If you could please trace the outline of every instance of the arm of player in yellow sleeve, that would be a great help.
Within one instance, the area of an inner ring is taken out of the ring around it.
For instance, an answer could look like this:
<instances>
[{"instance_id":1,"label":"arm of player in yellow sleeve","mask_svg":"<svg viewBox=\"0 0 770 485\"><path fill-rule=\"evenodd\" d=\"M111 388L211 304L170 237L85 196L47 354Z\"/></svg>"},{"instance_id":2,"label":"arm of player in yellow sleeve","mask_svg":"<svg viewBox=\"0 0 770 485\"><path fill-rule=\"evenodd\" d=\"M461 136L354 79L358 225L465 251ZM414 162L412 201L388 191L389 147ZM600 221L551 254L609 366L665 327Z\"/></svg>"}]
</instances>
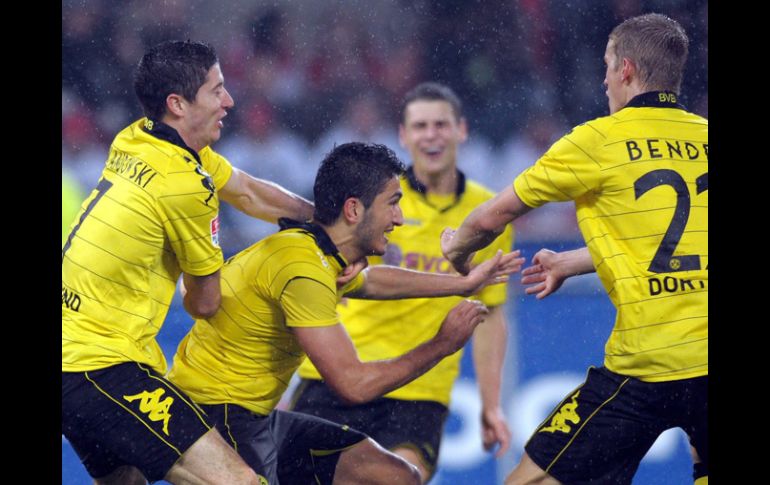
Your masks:
<instances>
[{"instance_id":1,"label":"arm of player in yellow sleeve","mask_svg":"<svg viewBox=\"0 0 770 485\"><path fill-rule=\"evenodd\" d=\"M500 445L495 455L499 459L510 446L511 434L500 404L500 393L503 365L507 344L507 324L503 306L492 307L484 323L475 330L472 344L473 352L473 359L482 405L481 419L482 429L482 442L485 450L490 450L496 444Z\"/></svg>"},{"instance_id":2,"label":"arm of player in yellow sleeve","mask_svg":"<svg viewBox=\"0 0 770 485\"><path fill-rule=\"evenodd\" d=\"M302 197L287 190L279 185L269 181L253 177L233 166L233 172L229 180L219 192L219 197L239 210L253 217L270 222L275 222L281 217L287 217L301 221L309 220L312 216L314 208L313 204Z\"/></svg>"},{"instance_id":3,"label":"arm of player in yellow sleeve","mask_svg":"<svg viewBox=\"0 0 770 485\"><path fill-rule=\"evenodd\" d=\"M520 250L504 254L500 250L491 258L474 267L467 276L421 272L387 265L376 265L365 270L366 277L363 285L357 290L346 294L348 297L379 300L426 297L461 296L469 296L477 293L489 285L507 282L509 275L518 272L525 259L520 257Z\"/></svg>"},{"instance_id":4,"label":"arm of player in yellow sleeve","mask_svg":"<svg viewBox=\"0 0 770 485\"><path fill-rule=\"evenodd\" d=\"M471 212L456 231L446 228L441 235L441 242L442 252L458 272L462 274L468 274L470 267L470 260L474 252L487 246L504 232L506 225L532 209L521 201L512 186L508 187L493 198L483 203Z\"/></svg>"},{"instance_id":5,"label":"arm of player in yellow sleeve","mask_svg":"<svg viewBox=\"0 0 770 485\"><path fill-rule=\"evenodd\" d=\"M593 262L587 247L558 253L547 249L542 249L536 253L532 260L532 265L523 270L521 282L524 285L530 285L525 290L526 294L536 294L536 299L541 299L557 291L566 279L572 276L595 272Z\"/></svg>"},{"instance_id":6,"label":"arm of player in yellow sleeve","mask_svg":"<svg viewBox=\"0 0 770 485\"><path fill-rule=\"evenodd\" d=\"M385 360L364 362L360 361L352 342L344 327L340 324L320 327L293 327L292 329L300 345L318 370L323 379L340 398L351 404L361 404L377 398L413 380L426 372L438 363L441 359L458 351L470 337L476 327L486 316L487 310L484 305L476 301L464 300L449 312L436 336L399 357Z\"/></svg>"},{"instance_id":7,"label":"arm of player in yellow sleeve","mask_svg":"<svg viewBox=\"0 0 770 485\"><path fill-rule=\"evenodd\" d=\"M183 273L182 282L180 289L183 299L183 306L190 315L195 318L207 318L212 316L218 311L221 301L220 274L220 270L209 275L203 276L194 276L187 273Z\"/></svg>"}]
</instances>

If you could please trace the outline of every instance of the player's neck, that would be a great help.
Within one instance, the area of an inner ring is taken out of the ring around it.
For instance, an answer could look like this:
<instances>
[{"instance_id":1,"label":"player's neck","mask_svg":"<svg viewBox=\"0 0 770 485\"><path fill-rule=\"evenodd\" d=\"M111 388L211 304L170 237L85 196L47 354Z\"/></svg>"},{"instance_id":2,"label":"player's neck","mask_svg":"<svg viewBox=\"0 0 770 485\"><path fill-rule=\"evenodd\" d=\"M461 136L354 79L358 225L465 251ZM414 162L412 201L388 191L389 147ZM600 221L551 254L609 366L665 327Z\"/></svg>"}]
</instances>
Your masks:
<instances>
[{"instance_id":1,"label":"player's neck","mask_svg":"<svg viewBox=\"0 0 770 485\"><path fill-rule=\"evenodd\" d=\"M354 231L351 227L338 221L334 224L330 226L319 224L324 230L337 248L338 251L346 261L351 262L361 259L364 255L357 246Z\"/></svg>"},{"instance_id":2,"label":"player's neck","mask_svg":"<svg viewBox=\"0 0 770 485\"><path fill-rule=\"evenodd\" d=\"M175 130L176 130L179 135L188 147L189 147L199 153L205 146L199 146L200 144L196 138L192 136L180 119L174 119L168 116L164 116L161 121Z\"/></svg>"},{"instance_id":3,"label":"player's neck","mask_svg":"<svg viewBox=\"0 0 770 485\"><path fill-rule=\"evenodd\" d=\"M436 172L420 171L416 166L414 169L414 175L416 179L426 187L428 193L439 194L451 194L456 193L458 181L458 174L455 166L449 169Z\"/></svg>"}]
</instances>

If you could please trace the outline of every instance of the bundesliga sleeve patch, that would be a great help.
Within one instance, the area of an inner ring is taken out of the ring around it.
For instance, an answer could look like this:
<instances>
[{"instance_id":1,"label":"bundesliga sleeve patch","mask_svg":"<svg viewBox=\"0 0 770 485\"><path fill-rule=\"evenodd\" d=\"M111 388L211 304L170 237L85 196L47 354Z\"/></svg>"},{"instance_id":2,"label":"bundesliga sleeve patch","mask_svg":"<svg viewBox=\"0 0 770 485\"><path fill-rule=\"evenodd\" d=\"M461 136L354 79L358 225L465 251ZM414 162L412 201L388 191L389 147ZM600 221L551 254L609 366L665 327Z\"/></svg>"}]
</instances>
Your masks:
<instances>
[{"instance_id":1,"label":"bundesliga sleeve patch","mask_svg":"<svg viewBox=\"0 0 770 485\"><path fill-rule=\"evenodd\" d=\"M217 216L212 219L210 223L211 241L215 247L219 247L219 217L217 213Z\"/></svg>"}]
</instances>

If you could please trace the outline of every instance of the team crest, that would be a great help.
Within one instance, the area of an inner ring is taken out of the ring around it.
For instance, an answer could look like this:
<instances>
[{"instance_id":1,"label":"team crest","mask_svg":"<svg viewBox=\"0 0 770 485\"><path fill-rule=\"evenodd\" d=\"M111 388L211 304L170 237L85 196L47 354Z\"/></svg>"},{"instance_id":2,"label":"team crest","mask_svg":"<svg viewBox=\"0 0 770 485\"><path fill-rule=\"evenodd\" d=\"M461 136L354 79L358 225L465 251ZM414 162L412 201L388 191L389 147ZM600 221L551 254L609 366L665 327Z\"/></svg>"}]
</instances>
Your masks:
<instances>
[{"instance_id":1,"label":"team crest","mask_svg":"<svg viewBox=\"0 0 770 485\"><path fill-rule=\"evenodd\" d=\"M218 215L212 219L210 223L211 241L215 247L219 247L219 215Z\"/></svg>"}]
</instances>

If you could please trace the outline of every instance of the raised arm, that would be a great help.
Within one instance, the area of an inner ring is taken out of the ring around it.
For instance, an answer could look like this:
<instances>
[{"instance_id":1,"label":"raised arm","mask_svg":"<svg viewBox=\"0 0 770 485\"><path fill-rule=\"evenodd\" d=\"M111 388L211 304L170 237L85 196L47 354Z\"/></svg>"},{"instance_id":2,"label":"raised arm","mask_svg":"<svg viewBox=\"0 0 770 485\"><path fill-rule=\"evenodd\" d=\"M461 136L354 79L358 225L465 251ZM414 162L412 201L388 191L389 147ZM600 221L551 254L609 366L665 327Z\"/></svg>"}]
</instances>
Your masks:
<instances>
[{"instance_id":1,"label":"raised arm","mask_svg":"<svg viewBox=\"0 0 770 485\"><path fill-rule=\"evenodd\" d=\"M460 274L467 274L470 270L470 261L474 252L487 246L503 232L506 225L532 209L520 200L511 185L493 198L480 205L469 214L458 229L454 231L448 228L444 230L441 236L441 245L443 254Z\"/></svg>"},{"instance_id":2,"label":"raised arm","mask_svg":"<svg viewBox=\"0 0 770 485\"><path fill-rule=\"evenodd\" d=\"M542 249L536 253L532 260L532 265L522 271L521 283L528 286L525 290L526 294L536 294L536 299L542 299L558 290L566 279L572 276L594 272L593 262L587 247L559 253L546 249Z\"/></svg>"},{"instance_id":3,"label":"raised arm","mask_svg":"<svg viewBox=\"0 0 770 485\"><path fill-rule=\"evenodd\" d=\"M467 342L477 325L482 322L488 312L484 305L476 301L464 300L448 313L436 335L432 338L405 354L395 358L385 360L364 362L360 361L349 335L341 324L322 327L296 327L292 328L301 346L331 389L345 401L352 404L360 404L370 401L406 384L428 371L443 358L456 352Z\"/></svg>"},{"instance_id":4,"label":"raised arm","mask_svg":"<svg viewBox=\"0 0 770 485\"><path fill-rule=\"evenodd\" d=\"M256 178L234 167L233 172L228 181L219 192L219 197L239 210L253 217L270 222L275 222L281 217L287 217L301 221L307 221L313 216L314 205L302 197L291 192L272 182Z\"/></svg>"},{"instance_id":5,"label":"raised arm","mask_svg":"<svg viewBox=\"0 0 770 485\"><path fill-rule=\"evenodd\" d=\"M490 259L474 267L467 275L428 273L384 265L373 266L365 270L366 274L365 284L358 290L345 295L354 298L383 300L409 298L455 296L469 296L479 292L488 285L508 282L508 275L519 271L525 259L520 257L520 251L516 250L506 254L499 251Z\"/></svg>"},{"instance_id":6,"label":"raised arm","mask_svg":"<svg viewBox=\"0 0 770 485\"><path fill-rule=\"evenodd\" d=\"M511 433L506 422L500 403L500 391L503 365L507 343L507 329L504 308L500 306L492 307L484 323L475 330L472 343L473 349L473 360L482 403L481 421L482 427L482 441L485 451L493 448L495 444L500 444L495 456L499 458L506 452L510 445Z\"/></svg>"}]
</instances>

